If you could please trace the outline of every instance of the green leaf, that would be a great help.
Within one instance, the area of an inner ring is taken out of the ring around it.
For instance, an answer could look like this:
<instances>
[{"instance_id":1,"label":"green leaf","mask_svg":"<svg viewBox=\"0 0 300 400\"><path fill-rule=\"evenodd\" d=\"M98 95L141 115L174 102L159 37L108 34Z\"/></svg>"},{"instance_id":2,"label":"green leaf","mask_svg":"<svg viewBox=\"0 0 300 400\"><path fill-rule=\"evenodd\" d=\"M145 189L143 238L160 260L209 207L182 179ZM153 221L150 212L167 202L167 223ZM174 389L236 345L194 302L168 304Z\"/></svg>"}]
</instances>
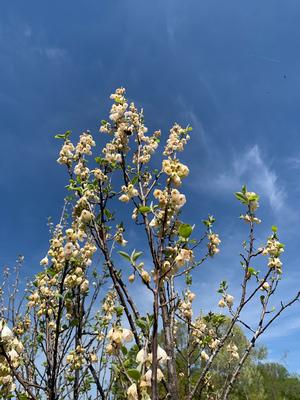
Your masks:
<instances>
[{"instance_id":1,"label":"green leaf","mask_svg":"<svg viewBox=\"0 0 300 400\"><path fill-rule=\"evenodd\" d=\"M133 186L136 182L137 184L138 178L138 176L135 176L132 180L131 182Z\"/></svg>"},{"instance_id":2,"label":"green leaf","mask_svg":"<svg viewBox=\"0 0 300 400\"><path fill-rule=\"evenodd\" d=\"M111 364L113 372L117 375L118 375L119 371L119 369L117 365L113 363Z\"/></svg>"},{"instance_id":3,"label":"green leaf","mask_svg":"<svg viewBox=\"0 0 300 400\"><path fill-rule=\"evenodd\" d=\"M154 321L154 315L152 314L147 314L147 320L149 327L151 327Z\"/></svg>"},{"instance_id":4,"label":"green leaf","mask_svg":"<svg viewBox=\"0 0 300 400\"><path fill-rule=\"evenodd\" d=\"M277 233L278 229L277 226L273 225L271 228L271 230L275 233Z\"/></svg>"},{"instance_id":5,"label":"green leaf","mask_svg":"<svg viewBox=\"0 0 300 400\"><path fill-rule=\"evenodd\" d=\"M192 285L192 276L190 274L186 274L185 279L187 285Z\"/></svg>"},{"instance_id":6,"label":"green leaf","mask_svg":"<svg viewBox=\"0 0 300 400\"><path fill-rule=\"evenodd\" d=\"M138 381L141 377L141 373L136 369L129 369L128 368L127 373L130 377L136 381Z\"/></svg>"},{"instance_id":7,"label":"green leaf","mask_svg":"<svg viewBox=\"0 0 300 400\"><path fill-rule=\"evenodd\" d=\"M98 156L99 157L95 157L95 162L100 165L105 161L107 161L103 158Z\"/></svg>"},{"instance_id":8,"label":"green leaf","mask_svg":"<svg viewBox=\"0 0 300 400\"><path fill-rule=\"evenodd\" d=\"M38 334L36 338L38 343L42 343L44 339L44 335L40 333L41 334Z\"/></svg>"},{"instance_id":9,"label":"green leaf","mask_svg":"<svg viewBox=\"0 0 300 400\"><path fill-rule=\"evenodd\" d=\"M137 252L134 250L131 256L131 260L134 262L144 253L142 252Z\"/></svg>"},{"instance_id":10,"label":"green leaf","mask_svg":"<svg viewBox=\"0 0 300 400\"><path fill-rule=\"evenodd\" d=\"M18 399L21 400L29 400L30 399L25 393L21 393L18 395Z\"/></svg>"},{"instance_id":11,"label":"green leaf","mask_svg":"<svg viewBox=\"0 0 300 400\"><path fill-rule=\"evenodd\" d=\"M112 219L113 216L111 212L106 208L104 209L104 213L108 220L109 218L109 220Z\"/></svg>"},{"instance_id":12,"label":"green leaf","mask_svg":"<svg viewBox=\"0 0 300 400\"><path fill-rule=\"evenodd\" d=\"M208 218L209 219L205 220L202 221L204 225L208 228L210 228L212 225L216 220L214 217L215 216L209 215L208 214Z\"/></svg>"},{"instance_id":13,"label":"green leaf","mask_svg":"<svg viewBox=\"0 0 300 400\"><path fill-rule=\"evenodd\" d=\"M75 327L79 325L79 319L78 318L74 318L70 323L71 328L72 327Z\"/></svg>"},{"instance_id":14,"label":"green leaf","mask_svg":"<svg viewBox=\"0 0 300 400\"><path fill-rule=\"evenodd\" d=\"M55 270L51 267L49 267L46 271L46 273L52 277L53 277L57 274Z\"/></svg>"},{"instance_id":15,"label":"green leaf","mask_svg":"<svg viewBox=\"0 0 300 400\"><path fill-rule=\"evenodd\" d=\"M237 199L244 204L248 204L248 200L246 196L241 192L235 192L234 194Z\"/></svg>"},{"instance_id":16,"label":"green leaf","mask_svg":"<svg viewBox=\"0 0 300 400\"><path fill-rule=\"evenodd\" d=\"M54 136L54 138L59 139L66 139L70 136L71 132L70 130L68 131L67 131L63 134L58 134Z\"/></svg>"},{"instance_id":17,"label":"green leaf","mask_svg":"<svg viewBox=\"0 0 300 400\"><path fill-rule=\"evenodd\" d=\"M136 321L136 325L140 328L144 330L147 330L148 328L148 324L146 320L139 318L141 319L137 319Z\"/></svg>"},{"instance_id":18,"label":"green leaf","mask_svg":"<svg viewBox=\"0 0 300 400\"><path fill-rule=\"evenodd\" d=\"M127 260L131 262L131 258L129 254L123 251L118 251L119 256L120 255Z\"/></svg>"},{"instance_id":19,"label":"green leaf","mask_svg":"<svg viewBox=\"0 0 300 400\"><path fill-rule=\"evenodd\" d=\"M151 208L148 206L140 206L138 209L139 212L142 213L147 213L151 211Z\"/></svg>"},{"instance_id":20,"label":"green leaf","mask_svg":"<svg viewBox=\"0 0 300 400\"><path fill-rule=\"evenodd\" d=\"M186 239L190 236L193 230L193 227L191 225L187 224L182 224L179 226L178 235Z\"/></svg>"},{"instance_id":21,"label":"green leaf","mask_svg":"<svg viewBox=\"0 0 300 400\"><path fill-rule=\"evenodd\" d=\"M251 276L252 275L256 276L258 273L254 268L250 267L248 268L248 272Z\"/></svg>"},{"instance_id":22,"label":"green leaf","mask_svg":"<svg viewBox=\"0 0 300 400\"><path fill-rule=\"evenodd\" d=\"M116 306L115 309L116 314L119 318L120 317L123 315L124 310L123 306Z\"/></svg>"}]
</instances>

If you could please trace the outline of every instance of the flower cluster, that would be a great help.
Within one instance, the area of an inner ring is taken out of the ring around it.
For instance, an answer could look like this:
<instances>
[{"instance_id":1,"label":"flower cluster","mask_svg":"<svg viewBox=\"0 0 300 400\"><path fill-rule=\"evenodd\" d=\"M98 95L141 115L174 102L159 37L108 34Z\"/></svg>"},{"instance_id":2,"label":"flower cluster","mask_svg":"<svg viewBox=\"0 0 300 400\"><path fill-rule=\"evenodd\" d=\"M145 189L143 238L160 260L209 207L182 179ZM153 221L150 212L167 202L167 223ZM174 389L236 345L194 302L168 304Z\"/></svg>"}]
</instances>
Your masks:
<instances>
[{"instance_id":1,"label":"flower cluster","mask_svg":"<svg viewBox=\"0 0 300 400\"><path fill-rule=\"evenodd\" d=\"M78 161L74 168L74 173L79 176L83 179L86 179L89 175L90 170L86 167L83 155L92 155L91 149L95 146L95 142L92 136L89 131L83 132L80 136L79 141L75 148L72 143L68 138L70 131L65 138L64 143L60 151L59 156L57 162L61 164L65 164L71 166L73 161Z\"/></svg>"},{"instance_id":2,"label":"flower cluster","mask_svg":"<svg viewBox=\"0 0 300 400\"><path fill-rule=\"evenodd\" d=\"M103 314L102 321L104 326L108 326L109 323L112 319L115 312L117 294L114 290L110 290L107 294L104 300L102 307ZM102 337L101 332L98 332L98 336Z\"/></svg>"},{"instance_id":3,"label":"flower cluster","mask_svg":"<svg viewBox=\"0 0 300 400\"><path fill-rule=\"evenodd\" d=\"M156 210L154 218L151 220L150 225L152 227L160 227L165 220L166 226L170 226L172 219L178 212L182 206L186 203L186 199L185 195L180 193L177 189L165 190L155 189L153 194L155 198L159 201L158 210Z\"/></svg>"},{"instance_id":4,"label":"flower cluster","mask_svg":"<svg viewBox=\"0 0 300 400\"><path fill-rule=\"evenodd\" d=\"M85 350L82 346L78 345L75 350L73 350L67 355L66 360L67 364L68 364L71 371L77 370L81 368L85 363Z\"/></svg>"},{"instance_id":5,"label":"flower cluster","mask_svg":"<svg viewBox=\"0 0 300 400\"><path fill-rule=\"evenodd\" d=\"M162 270L163 274L169 277L175 275L181 267L186 266L188 266L193 260L193 251L189 249L185 248L183 248L179 250L177 246L173 247L168 247L165 249L166 259L163 264L163 268Z\"/></svg>"},{"instance_id":6,"label":"flower cluster","mask_svg":"<svg viewBox=\"0 0 300 400\"><path fill-rule=\"evenodd\" d=\"M258 218L252 215L246 214L244 215L240 215L240 219L243 219L245 222L250 223L254 223L259 224L261 223L261 219Z\"/></svg>"},{"instance_id":7,"label":"flower cluster","mask_svg":"<svg viewBox=\"0 0 300 400\"><path fill-rule=\"evenodd\" d=\"M246 186L243 186L241 192L236 192L235 195L238 200L243 204L247 206L250 214L250 217L253 217L253 215L259 206L258 199L259 201L259 196L255 192L251 192L247 191Z\"/></svg>"},{"instance_id":8,"label":"flower cluster","mask_svg":"<svg viewBox=\"0 0 300 400\"><path fill-rule=\"evenodd\" d=\"M128 184L128 186L123 185L121 188L123 193L119 198L120 201L125 202L129 202L130 199L139 195L138 191L132 184Z\"/></svg>"},{"instance_id":9,"label":"flower cluster","mask_svg":"<svg viewBox=\"0 0 300 400\"><path fill-rule=\"evenodd\" d=\"M19 336L23 335L26 332L30 330L31 324L31 320L29 315L27 314L23 315L25 316L17 316L13 330L15 334L16 333Z\"/></svg>"},{"instance_id":10,"label":"flower cluster","mask_svg":"<svg viewBox=\"0 0 300 400\"><path fill-rule=\"evenodd\" d=\"M128 242L124 239L123 232L124 234L124 229L122 225L118 225L117 228L117 230L113 238L114 238L114 241L124 247Z\"/></svg>"},{"instance_id":11,"label":"flower cluster","mask_svg":"<svg viewBox=\"0 0 300 400\"><path fill-rule=\"evenodd\" d=\"M102 182L107 180L108 179L107 175L104 174L101 170L102 169L97 168L91 171L94 175L95 179L99 181L103 181Z\"/></svg>"},{"instance_id":12,"label":"flower cluster","mask_svg":"<svg viewBox=\"0 0 300 400\"><path fill-rule=\"evenodd\" d=\"M125 95L125 88L119 88L111 97L115 102L112 106L110 112L110 120L114 123L114 127L106 121L102 121L102 124L100 128L100 132L112 134L113 138L111 142L107 143L103 151L106 160L111 163L120 162L122 161L122 153L126 153L129 151L128 142L129 142L128 138L132 133L134 129L135 123L138 119L138 114L136 117L136 110L133 104L131 104L128 111L128 104Z\"/></svg>"},{"instance_id":13,"label":"flower cluster","mask_svg":"<svg viewBox=\"0 0 300 400\"><path fill-rule=\"evenodd\" d=\"M75 151L75 155L76 159L80 158L83 155L91 155L92 153L91 149L95 146L95 142L92 136L88 130L87 132L83 132L80 136L78 144L76 146Z\"/></svg>"},{"instance_id":14,"label":"flower cluster","mask_svg":"<svg viewBox=\"0 0 300 400\"><path fill-rule=\"evenodd\" d=\"M108 341L109 339L109 343L106 347L106 351L108 355L113 355L117 354L122 345L123 345L132 341L134 337L132 331L128 329L116 325L110 329L107 335Z\"/></svg>"},{"instance_id":15,"label":"flower cluster","mask_svg":"<svg viewBox=\"0 0 300 400\"><path fill-rule=\"evenodd\" d=\"M164 154L169 156L173 154L178 151L183 151L184 147L189 139L190 139L190 137L188 133L191 129L192 128L183 128L178 124L176 123L171 129L167 143L165 147Z\"/></svg>"},{"instance_id":16,"label":"flower cluster","mask_svg":"<svg viewBox=\"0 0 300 400\"><path fill-rule=\"evenodd\" d=\"M202 344L202 339L207 333L207 325L204 320L203 318L199 317L193 321L191 333L194 342L198 344Z\"/></svg>"},{"instance_id":17,"label":"flower cluster","mask_svg":"<svg viewBox=\"0 0 300 400\"><path fill-rule=\"evenodd\" d=\"M46 256L39 262L45 267L44 271L37 275L34 285L35 287L28 297L28 308L37 307L37 316L47 315L50 318L56 311L57 307L57 297L59 294L59 287L63 275L64 277L63 286L65 290L78 288L81 294L86 294L89 289L89 282L87 278L87 267L91 264L92 258L97 248L92 242L87 241L83 244L79 244L86 236L82 226L83 221L87 219L88 215L84 215L84 211L88 213L87 209L80 212L80 218L78 218L78 222L73 224L72 228L66 229L64 235L60 224L56 227L53 237L50 242L50 247ZM65 304L68 310L67 318L72 318L72 303L71 299L67 298ZM55 329L55 322L51 321L50 326Z\"/></svg>"},{"instance_id":18,"label":"flower cluster","mask_svg":"<svg viewBox=\"0 0 300 400\"><path fill-rule=\"evenodd\" d=\"M58 160L56 161L60 164L62 164L71 165L74 157L74 153L75 149L73 144L72 144L70 140L66 139L60 151Z\"/></svg>"},{"instance_id":19,"label":"flower cluster","mask_svg":"<svg viewBox=\"0 0 300 400\"><path fill-rule=\"evenodd\" d=\"M239 360L239 358L238 347L234 344L231 343L226 346L226 349L232 358Z\"/></svg>"},{"instance_id":20,"label":"flower cluster","mask_svg":"<svg viewBox=\"0 0 300 400\"><path fill-rule=\"evenodd\" d=\"M174 159L168 158L170 159L163 160L162 167L163 172L170 176L170 178L172 182L175 186L180 186L182 182L181 180L189 174L189 170L187 166L183 164L176 159Z\"/></svg>"},{"instance_id":21,"label":"flower cluster","mask_svg":"<svg viewBox=\"0 0 300 400\"><path fill-rule=\"evenodd\" d=\"M281 253L284 252L284 245L278 241L276 234L275 234L268 238L267 244L263 249L259 249L261 250L263 255L269 255L268 264L269 268L276 270L278 273L282 273L282 263L280 259Z\"/></svg>"},{"instance_id":22,"label":"flower cluster","mask_svg":"<svg viewBox=\"0 0 300 400\"><path fill-rule=\"evenodd\" d=\"M87 179L88 179L89 175L90 175L90 171L88 167L86 165L86 161L82 159L81 158L74 168L74 174L81 178L83 181Z\"/></svg>"},{"instance_id":23,"label":"flower cluster","mask_svg":"<svg viewBox=\"0 0 300 400\"><path fill-rule=\"evenodd\" d=\"M139 382L139 388L143 399L150 400L149 393L151 385L152 371L151 367L152 363L152 354L147 352L148 351L144 348L138 352L136 357L136 361L139 365L138 370L142 371L142 375ZM159 366L161 367L166 364L166 363L169 358L165 350L158 346L157 351L157 358ZM132 383L129 387L127 391L127 398L133 400L138 400L138 388L136 383ZM160 382L164 379L164 375L160 367L157 370L157 381Z\"/></svg>"},{"instance_id":24,"label":"flower cluster","mask_svg":"<svg viewBox=\"0 0 300 400\"><path fill-rule=\"evenodd\" d=\"M145 128L142 124L139 128L138 133L138 139L137 139L141 145L141 147L139 151L134 154L133 159L133 163L136 164L140 163L141 164L145 164L149 162L153 153L154 153L158 146L159 140L161 133L159 130L154 132L152 136L145 136L146 130Z\"/></svg>"},{"instance_id":25,"label":"flower cluster","mask_svg":"<svg viewBox=\"0 0 300 400\"><path fill-rule=\"evenodd\" d=\"M183 248L184 249L180 249L180 250L176 257L174 261L177 268L180 268L185 265L193 261L193 251L189 249Z\"/></svg>"},{"instance_id":26,"label":"flower cluster","mask_svg":"<svg viewBox=\"0 0 300 400\"><path fill-rule=\"evenodd\" d=\"M23 351L23 346L21 342L16 338L15 338L13 333L3 319L0 323L0 343L1 347L0 358L0 396L8 396L16 389L12 372L11 367L15 369L20 365L21 359L21 354Z\"/></svg>"},{"instance_id":27,"label":"flower cluster","mask_svg":"<svg viewBox=\"0 0 300 400\"><path fill-rule=\"evenodd\" d=\"M180 301L179 305L179 309L180 313L184 319L191 320L193 315L192 304L196 296L195 293L191 292L188 288L185 293L184 296L184 300Z\"/></svg>"},{"instance_id":28,"label":"flower cluster","mask_svg":"<svg viewBox=\"0 0 300 400\"><path fill-rule=\"evenodd\" d=\"M226 307L231 308L233 306L234 302L234 297L232 295L228 294L224 294L221 300L219 301L218 306L222 308Z\"/></svg>"},{"instance_id":29,"label":"flower cluster","mask_svg":"<svg viewBox=\"0 0 300 400\"><path fill-rule=\"evenodd\" d=\"M120 88L116 89L115 93L111 94L110 98L116 102L114 103L112 107L110 113L110 119L115 122L122 118L128 106L126 102L126 98L124 97L125 93L125 88Z\"/></svg>"},{"instance_id":30,"label":"flower cluster","mask_svg":"<svg viewBox=\"0 0 300 400\"><path fill-rule=\"evenodd\" d=\"M208 235L208 238L209 242L207 246L208 246L209 255L212 256L219 253L220 250L219 247L218 247L221 242L220 238L219 240L219 235L214 233L212 233Z\"/></svg>"},{"instance_id":31,"label":"flower cluster","mask_svg":"<svg viewBox=\"0 0 300 400\"><path fill-rule=\"evenodd\" d=\"M133 156L133 164L145 164L149 162L159 143L160 131L155 131L152 136L147 136L146 134L148 130L143 121L143 111L139 112L133 103L128 104L125 95L125 88L118 88L115 93L110 96L115 102L112 106L110 112L110 120L114 123L113 126L106 121L102 121L100 132L112 134L113 138L111 142L107 143L103 151L105 155L106 160L112 163L122 161L122 153L124 154L129 151L129 136L136 132L135 140L138 145L138 150Z\"/></svg>"}]
</instances>

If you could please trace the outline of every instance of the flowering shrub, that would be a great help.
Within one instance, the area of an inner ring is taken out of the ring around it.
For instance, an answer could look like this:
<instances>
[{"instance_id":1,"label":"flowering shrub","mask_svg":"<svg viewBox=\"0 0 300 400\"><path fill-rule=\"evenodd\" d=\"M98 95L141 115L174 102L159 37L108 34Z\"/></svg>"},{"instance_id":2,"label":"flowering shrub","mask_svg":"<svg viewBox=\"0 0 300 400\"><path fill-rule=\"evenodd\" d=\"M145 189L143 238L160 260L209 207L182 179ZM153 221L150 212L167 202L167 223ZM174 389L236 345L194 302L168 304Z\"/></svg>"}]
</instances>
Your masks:
<instances>
[{"instance_id":1,"label":"flowering shrub","mask_svg":"<svg viewBox=\"0 0 300 400\"><path fill-rule=\"evenodd\" d=\"M181 188L190 169L180 161L179 156L190 139L191 128L174 124L162 152L163 159L160 168L153 168L153 156L160 146L160 131L149 134L144 122L143 112L125 98L125 90L121 88L111 95L113 102L108 120L101 121L100 134L109 137L102 151L95 145L99 140L88 131L81 134L77 144L71 143L71 132L55 136L63 142L57 162L66 167L69 178L68 190L72 193L66 200L60 223L56 227L50 226L51 238L47 253L40 262L42 269L28 285L25 307L3 309L0 330L0 378L2 398L39 399L127 399L134 400L181 399L227 399L242 368L257 340L278 316L299 298L299 293L286 304L281 303L278 310L269 309L269 301L277 287L283 271L280 257L285 247L279 241L275 227L265 246L256 249L254 245L254 228L261 222L256 215L259 204L259 196L245 187L235 195L245 208L241 218L249 225L249 240L244 243L244 252L241 256L242 286L240 297L235 299L230 293L228 283L221 282L216 300L221 312L204 314L194 308L193 275L199 266L219 253L221 241L214 229L215 218L210 215L204 222L204 230L185 222L181 213L187 200ZM126 224L120 219L126 214L131 215L136 228L144 232L146 243L140 251L126 252ZM227 354L230 369L222 387L217 389L210 383L211 371L221 350ZM149 315L137 307L134 291L128 286L137 279L153 298L153 311ZM245 306L251 301L262 309L256 327L249 325L242 315ZM250 338L242 352L234 343L235 327L239 324L249 331ZM187 331L187 353L181 361L181 371L177 366L177 361L181 356L178 331L180 323ZM269 257L264 273L254 270L255 259L265 255ZM200 367L200 375L192 381L191 372L195 366ZM188 383L184 391L179 387L182 376L186 377Z\"/></svg>"}]
</instances>

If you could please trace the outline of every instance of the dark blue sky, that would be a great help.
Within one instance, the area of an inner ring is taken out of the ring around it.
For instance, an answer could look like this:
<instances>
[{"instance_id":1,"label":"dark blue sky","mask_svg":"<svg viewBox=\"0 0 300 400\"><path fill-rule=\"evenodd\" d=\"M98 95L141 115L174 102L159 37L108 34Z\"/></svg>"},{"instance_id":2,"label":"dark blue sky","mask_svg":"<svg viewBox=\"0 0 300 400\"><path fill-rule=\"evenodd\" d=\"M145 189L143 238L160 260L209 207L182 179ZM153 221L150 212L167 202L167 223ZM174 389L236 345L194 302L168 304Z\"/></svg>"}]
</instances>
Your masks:
<instances>
[{"instance_id":1,"label":"dark blue sky","mask_svg":"<svg viewBox=\"0 0 300 400\"><path fill-rule=\"evenodd\" d=\"M70 129L77 134L88 128L97 135L99 121L107 116L109 108L109 95L117 86L126 86L129 98L145 109L147 126L151 129L162 128L164 138L173 121L194 126L193 137L183 158L189 164L191 171L185 190L190 197L186 215L200 220L212 211L218 218L217 228L223 240L222 254L205 269L209 274L200 274L197 283L199 304L210 306L219 281L224 277L232 278L234 292L238 290L236 276L239 266L240 243L247 235L245 227L237 218L241 210L231 194L244 183L262 195L260 211L263 222L258 231L258 241L263 242L272 224L277 224L286 248L284 259L284 281L277 299L285 299L300 286L299 258L300 222L299 203L300 133L300 52L300 3L296 0L254 0L250 1L232 0L154 0L150 1L116 0L39 1L38 0L5 2L0 7L0 128L2 148L0 161L1 175L0 265L11 264L19 253L25 254L27 275L37 270L39 260L46 250L48 241L46 221L50 214L57 221L63 202L66 176L56 161L59 145L53 138L54 134ZM291 370L300 372L299 362L300 310L298 305L277 324L264 341L269 347L270 360L283 360Z\"/></svg>"}]
</instances>

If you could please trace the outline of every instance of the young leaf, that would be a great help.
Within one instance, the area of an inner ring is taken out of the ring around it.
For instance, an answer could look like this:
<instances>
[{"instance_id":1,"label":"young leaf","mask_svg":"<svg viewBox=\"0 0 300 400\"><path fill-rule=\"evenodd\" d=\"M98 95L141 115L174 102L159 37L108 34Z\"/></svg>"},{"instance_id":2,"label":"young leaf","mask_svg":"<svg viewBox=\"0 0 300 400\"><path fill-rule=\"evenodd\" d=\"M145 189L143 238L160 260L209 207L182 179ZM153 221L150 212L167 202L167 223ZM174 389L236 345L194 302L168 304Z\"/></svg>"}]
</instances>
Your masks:
<instances>
[{"instance_id":1,"label":"young leaf","mask_svg":"<svg viewBox=\"0 0 300 400\"><path fill-rule=\"evenodd\" d=\"M144 330L147 330L148 329L148 325L147 321L144 321L146 320L139 318L141 319L137 319L136 321L136 325L140 328Z\"/></svg>"},{"instance_id":2,"label":"young leaf","mask_svg":"<svg viewBox=\"0 0 300 400\"><path fill-rule=\"evenodd\" d=\"M70 136L71 132L69 129L68 131L67 131L63 134L58 134L54 136L54 138L59 139L66 139Z\"/></svg>"},{"instance_id":3,"label":"young leaf","mask_svg":"<svg viewBox=\"0 0 300 400\"><path fill-rule=\"evenodd\" d=\"M248 200L245 195L241 192L236 192L234 193L236 198L244 204L247 204L248 202Z\"/></svg>"},{"instance_id":4,"label":"young leaf","mask_svg":"<svg viewBox=\"0 0 300 400\"><path fill-rule=\"evenodd\" d=\"M135 249L131 256L132 261L134 262L144 253L142 252L135 252Z\"/></svg>"},{"instance_id":5,"label":"young leaf","mask_svg":"<svg viewBox=\"0 0 300 400\"><path fill-rule=\"evenodd\" d=\"M130 377L136 381L138 381L141 377L141 373L136 369L129 369L128 368L127 373Z\"/></svg>"},{"instance_id":6,"label":"young leaf","mask_svg":"<svg viewBox=\"0 0 300 400\"><path fill-rule=\"evenodd\" d=\"M179 236L180 236L186 239L190 236L193 230L193 227L191 225L187 224L181 224L178 231Z\"/></svg>"},{"instance_id":7,"label":"young leaf","mask_svg":"<svg viewBox=\"0 0 300 400\"><path fill-rule=\"evenodd\" d=\"M131 262L131 258L129 254L123 251L118 251L119 256L120 255L127 260Z\"/></svg>"},{"instance_id":8,"label":"young leaf","mask_svg":"<svg viewBox=\"0 0 300 400\"><path fill-rule=\"evenodd\" d=\"M138 209L139 212L142 213L147 213L151 211L151 208L148 206L140 206Z\"/></svg>"}]
</instances>

